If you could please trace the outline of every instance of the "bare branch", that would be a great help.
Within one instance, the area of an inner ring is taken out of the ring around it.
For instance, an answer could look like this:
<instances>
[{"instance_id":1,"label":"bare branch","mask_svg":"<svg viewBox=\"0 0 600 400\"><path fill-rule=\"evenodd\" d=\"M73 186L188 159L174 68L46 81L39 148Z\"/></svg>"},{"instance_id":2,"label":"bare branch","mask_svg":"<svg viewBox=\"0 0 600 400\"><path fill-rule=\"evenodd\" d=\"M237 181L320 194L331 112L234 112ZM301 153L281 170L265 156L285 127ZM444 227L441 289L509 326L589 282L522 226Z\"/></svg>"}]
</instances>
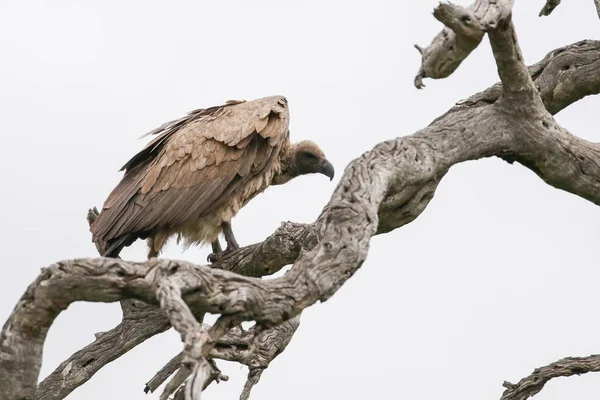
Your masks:
<instances>
[{"instance_id":1,"label":"bare branch","mask_svg":"<svg viewBox=\"0 0 600 400\"><path fill-rule=\"evenodd\" d=\"M486 0L477 0L474 4L467 8L449 3L442 3L434 9L434 17L446 26L433 40L426 49L416 46L422 56L422 64L415 80L415 86L420 89L424 86L422 80L427 77L438 79L445 78L452 74L462 62L480 43L485 33L497 27L501 21L505 20L509 17L513 2L509 0L490 1Z\"/></svg>"},{"instance_id":2,"label":"bare branch","mask_svg":"<svg viewBox=\"0 0 600 400\"><path fill-rule=\"evenodd\" d=\"M145 393L152 393L161 385L175 372L179 369L181 363L184 355L181 353L174 357L157 372L151 380L146 383L144 390Z\"/></svg>"},{"instance_id":3,"label":"bare branch","mask_svg":"<svg viewBox=\"0 0 600 400\"><path fill-rule=\"evenodd\" d=\"M212 328L208 329L197 321L182 296L185 291L191 289L185 276L175 274L167 270L166 275L157 282L156 296L160 303L161 307L166 313L173 327L180 333L185 344L181 362L182 367L180 369L161 395L161 400L166 400L181 385L188 375L191 375L186 386L185 393L186 400L199 400L202 392L213 376L213 369L207 358L215 340L222 336L237 319L229 315L224 315L220 317ZM175 272L179 266L173 266ZM197 289L197 283L192 288Z\"/></svg>"},{"instance_id":4,"label":"bare branch","mask_svg":"<svg viewBox=\"0 0 600 400\"><path fill-rule=\"evenodd\" d=\"M561 2L561 0L547 0L544 6L541 10L538 16L549 16L554 10Z\"/></svg>"},{"instance_id":5,"label":"bare branch","mask_svg":"<svg viewBox=\"0 0 600 400\"><path fill-rule=\"evenodd\" d=\"M167 400L171 394L177 392L174 397L177 397L177 393L183 388L184 389L183 393L189 392L184 383L188 377L192 374L193 370L187 366L182 366L176 373L174 377L168 382L163 392L160 397L160 400ZM184 395L184 399L188 400L186 395Z\"/></svg>"},{"instance_id":6,"label":"bare branch","mask_svg":"<svg viewBox=\"0 0 600 400\"><path fill-rule=\"evenodd\" d=\"M557 377L568 377L574 375L579 375L591 372L600 372L600 355L591 355L591 356L579 358L565 358L535 370L531 375L520 380L516 385L505 381L503 385L507 388L500 400L524 400L540 392L548 381Z\"/></svg>"},{"instance_id":7,"label":"bare branch","mask_svg":"<svg viewBox=\"0 0 600 400\"><path fill-rule=\"evenodd\" d=\"M102 367L118 358L145 340L172 327L160 308L137 302L140 306L138 313L128 313L120 324L111 330L96 335L97 340L78 351L62 363L38 385L36 395L38 400L59 400L64 398L76 388L89 380Z\"/></svg>"},{"instance_id":8,"label":"bare branch","mask_svg":"<svg viewBox=\"0 0 600 400\"><path fill-rule=\"evenodd\" d=\"M492 48L498 69L498 73L503 85L503 97L511 103L512 112L535 112L539 113L546 109L544 106L523 59L517 40L516 33L512 22L510 18L501 22L499 26L489 32L490 43Z\"/></svg>"},{"instance_id":9,"label":"bare branch","mask_svg":"<svg viewBox=\"0 0 600 400\"><path fill-rule=\"evenodd\" d=\"M553 50L546 55L543 60L528 68L530 74L546 108L551 114L555 114L575 102L586 96L600 93L600 41L585 40ZM502 84L497 84L484 91L459 102L452 111L465 106L472 107L487 106L496 102L502 93Z\"/></svg>"},{"instance_id":10,"label":"bare branch","mask_svg":"<svg viewBox=\"0 0 600 400\"><path fill-rule=\"evenodd\" d=\"M485 32L489 33L490 41L497 65L500 78L503 83L503 93L506 100L513 103L512 111L519 112L541 112L544 108L538 93L524 63L511 19L512 0L503 1L477 1L469 8L464 8L456 5L442 3L434 11L434 16L448 27L437 36L429 47L423 51L423 62L420 73L417 77L417 87L421 86L420 79L425 76L440 78L450 75L479 43ZM444 73L432 75L425 72L431 67L426 61L445 68ZM447 28L452 29L453 35L448 35ZM431 56L438 53L439 57ZM448 40L439 41L440 38Z\"/></svg>"},{"instance_id":11,"label":"bare branch","mask_svg":"<svg viewBox=\"0 0 600 400\"><path fill-rule=\"evenodd\" d=\"M238 325L218 339L210 354L211 358L238 362L251 368L266 369L273 360L287 347L300 323L300 315L299 315L270 329L256 331L255 326L245 331ZM178 369L182 361L181 353L168 362L146 385L145 392L154 392L171 375ZM259 383L257 378L254 384Z\"/></svg>"},{"instance_id":12,"label":"bare branch","mask_svg":"<svg viewBox=\"0 0 600 400\"><path fill-rule=\"evenodd\" d=\"M172 392L176 390L172 400L181 399L185 399L187 394L188 397L192 395L188 393L190 388L188 382L183 382L190 373L186 366L184 366L181 371L180 375L173 378L170 382L166 391L164 392ZM205 367L207 368L206 375L209 375L204 379L204 384L201 389L204 390L213 382L228 381L229 377L222 374L213 359L208 358ZM173 362L177 359L179 364L182 359L182 353L171 360ZM147 386L145 393L150 391ZM165 376L163 382L169 377ZM177 368L172 371L175 372Z\"/></svg>"},{"instance_id":13,"label":"bare branch","mask_svg":"<svg viewBox=\"0 0 600 400\"><path fill-rule=\"evenodd\" d=\"M284 222L276 231L262 242L219 255L218 260L210 265L211 267L231 271L245 276L258 277L274 274L285 266L293 263L298 257L302 250L310 250L316 245L319 239L318 234L313 228L312 224L302 224L290 222Z\"/></svg>"},{"instance_id":14,"label":"bare branch","mask_svg":"<svg viewBox=\"0 0 600 400\"><path fill-rule=\"evenodd\" d=\"M204 391L212 382L216 382L219 383L222 381L228 381L229 379L228 375L223 375L221 370L218 367L216 363L213 358L208 358L207 360L210 365L211 365L212 371L210 376L208 380L207 380L203 389Z\"/></svg>"},{"instance_id":15,"label":"bare branch","mask_svg":"<svg viewBox=\"0 0 600 400\"><path fill-rule=\"evenodd\" d=\"M539 16L549 16L554 10L561 2L561 0L547 0L546 3L542 9L539 14ZM600 0L594 0L594 2L599 19L600 17Z\"/></svg>"},{"instance_id":16,"label":"bare branch","mask_svg":"<svg viewBox=\"0 0 600 400\"><path fill-rule=\"evenodd\" d=\"M240 400L248 400L252 389L259 381L261 376L264 369L262 368L250 368L248 374L247 379L240 397Z\"/></svg>"}]
</instances>

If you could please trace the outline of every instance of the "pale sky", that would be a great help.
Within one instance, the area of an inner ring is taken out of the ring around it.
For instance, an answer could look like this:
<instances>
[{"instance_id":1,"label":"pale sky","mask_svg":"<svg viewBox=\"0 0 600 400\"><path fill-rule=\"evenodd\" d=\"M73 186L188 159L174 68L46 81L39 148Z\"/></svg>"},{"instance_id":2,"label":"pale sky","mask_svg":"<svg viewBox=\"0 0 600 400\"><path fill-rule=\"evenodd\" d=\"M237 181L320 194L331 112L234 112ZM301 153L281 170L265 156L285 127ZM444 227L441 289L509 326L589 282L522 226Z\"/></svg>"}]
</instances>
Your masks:
<instances>
[{"instance_id":1,"label":"pale sky","mask_svg":"<svg viewBox=\"0 0 600 400\"><path fill-rule=\"evenodd\" d=\"M148 141L136 139L142 134L193 109L221 104L228 99L252 99L281 93L290 103L292 140L311 139L319 143L338 171L334 183L319 175L303 177L258 196L232 222L241 245L262 241L284 220L312 223L328 200L347 163L382 140L412 134L462 99L499 80L487 38L451 77L440 81L426 80L427 87L419 92L412 84L421 59L413 44L427 45L442 26L430 15L437 1L172 1L64 1L56 2L4 0L0 2L0 122L2 133L0 233L5 269L0 285L0 319L3 323L25 289L43 267L61 259L97 256L85 219L87 207L100 205L122 176L117 170ZM366 263L331 300L304 311L300 328L285 352L272 363L253 392L253 399L498 399L504 379L515 383L536 368L566 356L583 356L600 352L600 321L597 317L598 291L597 245L600 234L600 208L583 199L547 186L532 171L494 158L457 165L443 179L429 207L414 223L374 239ZM548 19L536 17L544 1L516 1L514 20L527 64L537 63L551 49L585 39L597 39L600 25L592 0L563 2ZM158 399L159 392L146 396L142 390L146 381L183 347L173 330L150 340L101 370L92 380L68 396L69 400ZM72 353L94 340L94 332L109 330L120 321L119 304L76 303L57 318L46 341L41 379ZM598 143L598 98L586 98L558 114L556 120L575 134ZM552 381L536 399L597 399L600 394L599 374ZM237 399L245 381L246 367L222 362L218 363L231 380L209 387L206 399ZM163 256L204 263L209 248L182 250L172 243ZM122 253L124 259L144 260L146 245L140 241Z\"/></svg>"}]
</instances>

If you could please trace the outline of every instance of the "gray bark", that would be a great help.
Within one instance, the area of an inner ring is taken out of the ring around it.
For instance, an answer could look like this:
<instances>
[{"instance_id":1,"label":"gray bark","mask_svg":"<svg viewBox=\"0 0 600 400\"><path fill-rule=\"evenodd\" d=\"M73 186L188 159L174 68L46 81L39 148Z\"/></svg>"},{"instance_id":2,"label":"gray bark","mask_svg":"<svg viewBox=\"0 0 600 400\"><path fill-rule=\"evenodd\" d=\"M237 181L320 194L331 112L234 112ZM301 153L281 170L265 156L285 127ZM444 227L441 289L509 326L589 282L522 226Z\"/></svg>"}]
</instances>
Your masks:
<instances>
[{"instance_id":1,"label":"gray bark","mask_svg":"<svg viewBox=\"0 0 600 400\"><path fill-rule=\"evenodd\" d=\"M177 391L176 397L197 399L210 380L222 378L208 357L238 361L251 367L242 398L246 398L263 371L286 346L298 326L301 311L319 301L327 301L360 267L368 252L370 237L401 227L418 217L432 198L441 179L454 164L496 155L510 163L518 162L535 172L544 182L600 205L600 145L576 137L557 124L552 115L583 97L600 92L600 41L584 41L556 50L528 69L524 64L510 17L512 1L480 1L468 9L444 3L437 7L434 16L447 26L426 49L422 49L423 64L415 82L420 87L424 77L440 78L450 75L488 33L501 83L456 104L452 109L415 134L383 142L350 163L328 204L313 225L285 224L264 242L234 251L212 267L171 260L153 260L142 264L103 258L60 261L43 270L19 301L0 334L0 391L6 399L60 399L89 379L97 370L154 334L173 326L181 334L184 347L182 354L167 365L146 386L152 391L178 369L161 398ZM36 388L45 336L55 317L73 301L121 301L133 299L150 304L139 311L124 312L124 321L113 330L98 335L97 340L71 357ZM599 370L597 356L580 359L566 359L542 368L515 385L507 383L503 399L525 399L538 392L549 379ZM282 277L266 281L254 278L275 272L291 262L294 266ZM201 319L206 312L222 315L213 327L203 325ZM244 320L256 320L255 328L243 332L237 325ZM134 318L146 312L149 318Z\"/></svg>"},{"instance_id":2,"label":"gray bark","mask_svg":"<svg viewBox=\"0 0 600 400\"><path fill-rule=\"evenodd\" d=\"M554 10L561 2L561 0L547 0L546 3L542 9L539 14L539 16L549 16ZM598 15L599 18L600 16L600 0L594 0L594 4Z\"/></svg>"},{"instance_id":3,"label":"gray bark","mask_svg":"<svg viewBox=\"0 0 600 400\"><path fill-rule=\"evenodd\" d=\"M539 14L539 16L549 16L554 10L561 2L561 0L547 0L546 3L542 9Z\"/></svg>"},{"instance_id":4,"label":"gray bark","mask_svg":"<svg viewBox=\"0 0 600 400\"><path fill-rule=\"evenodd\" d=\"M37 386L37 400L56 400L64 398L76 388L91 379L96 372L105 365L113 361L149 338L165 331L171 327L168 320L161 309L135 300L133 304L137 306L138 310L124 313L122 322L110 331L96 334L96 340L75 353L61 364Z\"/></svg>"},{"instance_id":5,"label":"gray bark","mask_svg":"<svg viewBox=\"0 0 600 400\"><path fill-rule=\"evenodd\" d=\"M561 377L567 377L575 375L579 375L591 372L600 372L600 355L590 355L592 356L575 358L573 357L565 358L535 370L532 374L522 379L516 385L505 381L502 385L507 388L500 400L524 400L540 392L548 381L554 378Z\"/></svg>"}]
</instances>

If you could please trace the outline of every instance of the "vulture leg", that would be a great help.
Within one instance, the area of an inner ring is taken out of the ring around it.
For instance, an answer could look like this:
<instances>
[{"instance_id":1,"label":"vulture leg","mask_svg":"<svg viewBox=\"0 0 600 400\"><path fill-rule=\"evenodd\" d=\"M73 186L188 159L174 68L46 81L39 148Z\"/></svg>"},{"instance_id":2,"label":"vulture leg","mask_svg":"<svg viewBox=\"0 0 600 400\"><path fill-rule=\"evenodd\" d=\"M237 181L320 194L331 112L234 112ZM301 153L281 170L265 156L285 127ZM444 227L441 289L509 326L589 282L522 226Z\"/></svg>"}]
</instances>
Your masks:
<instances>
[{"instance_id":1,"label":"vulture leg","mask_svg":"<svg viewBox=\"0 0 600 400\"><path fill-rule=\"evenodd\" d=\"M212 249L212 253L211 253L207 256L207 260L209 263L213 263L217 261L218 260L218 256L221 252L222 254L222 249L218 237L217 239L211 243Z\"/></svg>"},{"instance_id":2,"label":"vulture leg","mask_svg":"<svg viewBox=\"0 0 600 400\"><path fill-rule=\"evenodd\" d=\"M211 245L212 247L212 251L214 254L221 253L222 251L222 249L218 238L213 241Z\"/></svg>"},{"instance_id":3,"label":"vulture leg","mask_svg":"<svg viewBox=\"0 0 600 400\"><path fill-rule=\"evenodd\" d=\"M213 263L219 260L219 256L227 252L238 249L239 245L236 240L229 222L224 222L221 226L227 245L227 247L223 253L222 249L218 238L212 242L212 253L208 255L207 260L208 262Z\"/></svg>"},{"instance_id":4,"label":"vulture leg","mask_svg":"<svg viewBox=\"0 0 600 400\"><path fill-rule=\"evenodd\" d=\"M153 248L150 248L147 257L148 259L157 258L158 254Z\"/></svg>"},{"instance_id":5,"label":"vulture leg","mask_svg":"<svg viewBox=\"0 0 600 400\"><path fill-rule=\"evenodd\" d=\"M153 258L157 258L158 254L158 251L155 250L155 238L152 236L147 239L147 242L149 249L147 256L148 261L149 260Z\"/></svg>"},{"instance_id":6,"label":"vulture leg","mask_svg":"<svg viewBox=\"0 0 600 400\"><path fill-rule=\"evenodd\" d=\"M222 225L222 229L227 245L227 247L225 251L230 251L238 249L240 247L236 240L232 230L231 223L229 222L224 222Z\"/></svg>"}]
</instances>

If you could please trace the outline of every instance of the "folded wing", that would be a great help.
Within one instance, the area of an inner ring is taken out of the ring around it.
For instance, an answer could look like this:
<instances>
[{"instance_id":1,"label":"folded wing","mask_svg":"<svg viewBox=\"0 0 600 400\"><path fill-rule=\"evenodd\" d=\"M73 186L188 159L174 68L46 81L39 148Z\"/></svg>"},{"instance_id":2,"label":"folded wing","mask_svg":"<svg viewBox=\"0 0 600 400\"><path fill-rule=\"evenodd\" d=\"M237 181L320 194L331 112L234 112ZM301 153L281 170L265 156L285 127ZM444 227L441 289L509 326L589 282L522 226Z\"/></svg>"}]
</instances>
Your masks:
<instances>
[{"instance_id":1,"label":"folded wing","mask_svg":"<svg viewBox=\"0 0 600 400\"><path fill-rule=\"evenodd\" d=\"M126 172L122 180L108 197L99 216L91 226L92 238L103 256L117 256L123 247L129 245L139 238L145 238L158 229L174 227L207 214L214 210L252 178L267 171L288 139L289 114L286 99L280 95L247 102L238 103L194 111L182 118L165 124L149 134L158 135L145 148L131 159L123 168Z\"/></svg>"}]
</instances>

